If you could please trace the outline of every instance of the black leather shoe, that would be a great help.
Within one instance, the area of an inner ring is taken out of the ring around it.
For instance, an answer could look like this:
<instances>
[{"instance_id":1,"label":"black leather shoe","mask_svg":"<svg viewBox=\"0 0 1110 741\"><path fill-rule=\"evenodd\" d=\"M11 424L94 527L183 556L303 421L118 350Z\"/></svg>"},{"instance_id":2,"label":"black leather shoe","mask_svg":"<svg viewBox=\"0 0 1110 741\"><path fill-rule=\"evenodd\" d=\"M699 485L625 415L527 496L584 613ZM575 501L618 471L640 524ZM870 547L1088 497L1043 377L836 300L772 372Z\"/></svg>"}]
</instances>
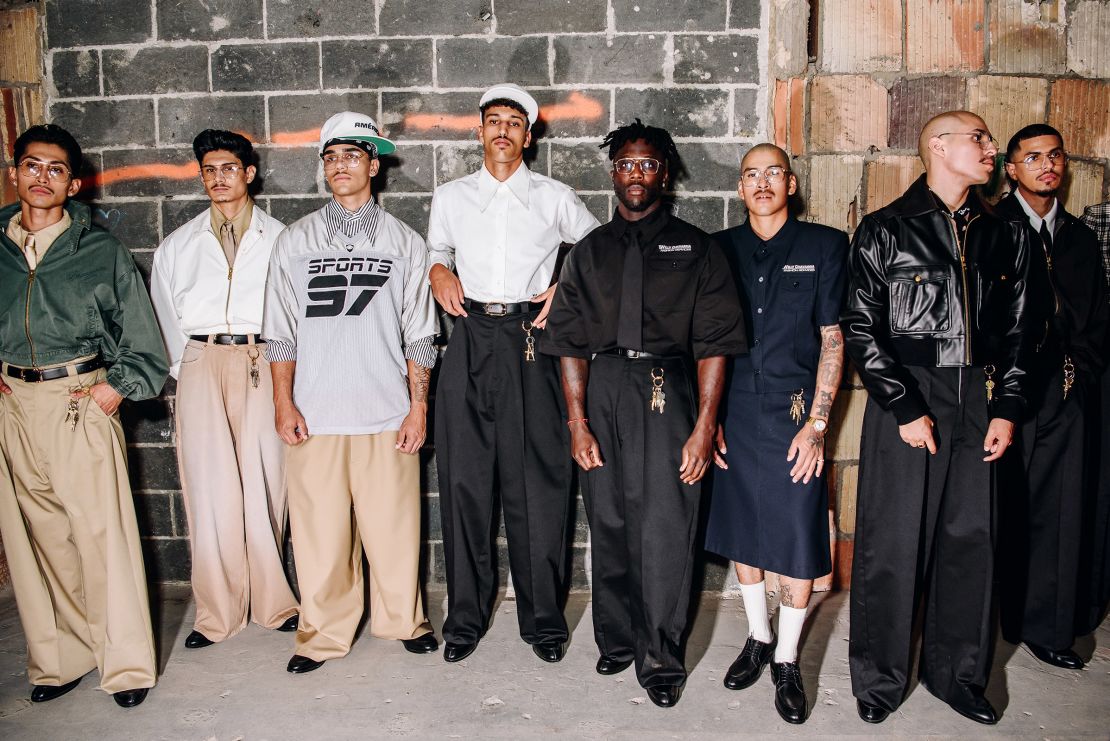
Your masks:
<instances>
[{"instance_id":1,"label":"black leather shoe","mask_svg":"<svg viewBox=\"0 0 1110 741\"><path fill-rule=\"evenodd\" d=\"M402 643L406 651L417 654L425 654L435 652L439 645L434 633L430 632L416 638L410 639L402 639Z\"/></svg>"},{"instance_id":2,"label":"black leather shoe","mask_svg":"<svg viewBox=\"0 0 1110 741\"><path fill-rule=\"evenodd\" d=\"M214 644L214 642L198 631L194 630L186 637L184 644L186 648L194 649L206 647Z\"/></svg>"},{"instance_id":3,"label":"black leather shoe","mask_svg":"<svg viewBox=\"0 0 1110 741\"><path fill-rule=\"evenodd\" d=\"M138 688L140 689L126 690L113 693L112 697L119 706L125 708L132 708L140 704L146 699L148 692L148 688Z\"/></svg>"},{"instance_id":4,"label":"black leather shoe","mask_svg":"<svg viewBox=\"0 0 1110 741\"><path fill-rule=\"evenodd\" d=\"M777 643L777 638L773 637L771 643L763 643L750 635L744 648L729 668L723 682L725 687L732 690L739 690L747 688L757 681L766 665L772 657Z\"/></svg>"},{"instance_id":5,"label":"black leather shoe","mask_svg":"<svg viewBox=\"0 0 1110 741\"><path fill-rule=\"evenodd\" d=\"M544 661L550 663L556 663L562 660L565 654L564 643L541 643L532 645L532 649L535 655Z\"/></svg>"},{"instance_id":6,"label":"black leather shoe","mask_svg":"<svg viewBox=\"0 0 1110 741\"><path fill-rule=\"evenodd\" d=\"M890 712L879 706L857 699L857 708L860 718L868 723L875 724L881 723L889 717Z\"/></svg>"},{"instance_id":7,"label":"black leather shoe","mask_svg":"<svg viewBox=\"0 0 1110 741\"><path fill-rule=\"evenodd\" d=\"M304 656L295 654L289 661L287 665L287 671L294 674L307 673L316 670L325 663L323 660L317 661Z\"/></svg>"},{"instance_id":8,"label":"black leather shoe","mask_svg":"<svg viewBox=\"0 0 1110 741\"><path fill-rule=\"evenodd\" d=\"M38 703L47 702L57 698L73 690L80 683L81 679L80 677L70 682L59 686L45 685L33 685L32 693L30 698L31 702Z\"/></svg>"},{"instance_id":9,"label":"black leather shoe","mask_svg":"<svg viewBox=\"0 0 1110 741\"><path fill-rule=\"evenodd\" d=\"M675 706L680 698L682 691L682 686L676 685L660 685L646 688L647 693L652 702L656 705L663 708Z\"/></svg>"},{"instance_id":10,"label":"black leather shoe","mask_svg":"<svg viewBox=\"0 0 1110 741\"><path fill-rule=\"evenodd\" d=\"M281 625L276 628L277 631L282 632L295 632L298 630L299 622L299 614L294 614L284 621Z\"/></svg>"},{"instance_id":11,"label":"black leather shoe","mask_svg":"<svg viewBox=\"0 0 1110 741\"><path fill-rule=\"evenodd\" d=\"M444 646L443 657L446 662L453 663L464 660L474 652L478 644L477 642L471 643L459 643L445 642Z\"/></svg>"},{"instance_id":12,"label":"black leather shoe","mask_svg":"<svg viewBox=\"0 0 1110 741\"><path fill-rule=\"evenodd\" d=\"M987 725L995 725L999 719L996 711L983 694L983 690L977 687L967 686L958 686L955 692L956 697L948 702L952 709L961 715L974 721Z\"/></svg>"},{"instance_id":13,"label":"black leather shoe","mask_svg":"<svg viewBox=\"0 0 1110 741\"><path fill-rule=\"evenodd\" d=\"M621 660L616 659L603 655L598 660L595 668L597 673L603 675L612 675L617 674L625 670L633 663L633 659Z\"/></svg>"},{"instance_id":14,"label":"black leather shoe","mask_svg":"<svg viewBox=\"0 0 1110 741\"><path fill-rule=\"evenodd\" d=\"M803 724L807 717L808 708L798 663L793 662L771 662L771 672L776 686L775 695L775 706L781 718L790 724Z\"/></svg>"},{"instance_id":15,"label":"black leather shoe","mask_svg":"<svg viewBox=\"0 0 1110 741\"><path fill-rule=\"evenodd\" d=\"M1027 642L1025 644L1032 654L1040 661L1058 667L1075 670L1080 670L1085 666L1083 661L1071 648L1058 651Z\"/></svg>"}]
</instances>

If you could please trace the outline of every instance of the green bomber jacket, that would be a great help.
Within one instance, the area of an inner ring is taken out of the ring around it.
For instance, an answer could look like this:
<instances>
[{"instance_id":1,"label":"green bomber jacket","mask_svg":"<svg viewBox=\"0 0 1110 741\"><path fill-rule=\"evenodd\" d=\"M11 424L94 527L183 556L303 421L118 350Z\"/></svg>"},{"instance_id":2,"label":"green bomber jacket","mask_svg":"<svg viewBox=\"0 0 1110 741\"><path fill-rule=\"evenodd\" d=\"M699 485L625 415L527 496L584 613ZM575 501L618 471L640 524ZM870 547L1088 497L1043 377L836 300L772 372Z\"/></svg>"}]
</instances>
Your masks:
<instances>
[{"instance_id":1,"label":"green bomber jacket","mask_svg":"<svg viewBox=\"0 0 1110 741\"><path fill-rule=\"evenodd\" d=\"M138 400L158 395L168 375L168 359L145 285L130 253L115 237L92 223L89 206L71 199L65 206L74 223L50 246L35 271L30 271L20 248L5 234L9 222L20 210L19 202L0 209L0 360L23 367L45 366L99 353L108 368L106 381L125 398Z\"/></svg>"}]
</instances>

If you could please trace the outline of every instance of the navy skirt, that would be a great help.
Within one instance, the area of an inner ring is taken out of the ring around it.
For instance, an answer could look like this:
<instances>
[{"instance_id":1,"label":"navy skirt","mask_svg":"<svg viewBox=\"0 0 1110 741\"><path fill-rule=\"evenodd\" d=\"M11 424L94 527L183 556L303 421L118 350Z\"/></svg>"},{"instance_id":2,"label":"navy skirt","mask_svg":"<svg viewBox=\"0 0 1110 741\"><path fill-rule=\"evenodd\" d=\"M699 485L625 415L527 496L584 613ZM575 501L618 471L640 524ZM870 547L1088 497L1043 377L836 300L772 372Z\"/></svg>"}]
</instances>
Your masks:
<instances>
[{"instance_id":1,"label":"navy skirt","mask_svg":"<svg viewBox=\"0 0 1110 741\"><path fill-rule=\"evenodd\" d=\"M809 483L793 483L789 473L794 463L786 461L790 443L804 422L797 423L790 416L790 392L753 393L731 390L727 399L728 406L725 427L728 470L714 469L710 510L705 543L706 549L740 563L797 579L816 579L831 572L826 474L829 462L821 476L812 478ZM812 397L806 392L806 411L811 409Z\"/></svg>"}]
</instances>

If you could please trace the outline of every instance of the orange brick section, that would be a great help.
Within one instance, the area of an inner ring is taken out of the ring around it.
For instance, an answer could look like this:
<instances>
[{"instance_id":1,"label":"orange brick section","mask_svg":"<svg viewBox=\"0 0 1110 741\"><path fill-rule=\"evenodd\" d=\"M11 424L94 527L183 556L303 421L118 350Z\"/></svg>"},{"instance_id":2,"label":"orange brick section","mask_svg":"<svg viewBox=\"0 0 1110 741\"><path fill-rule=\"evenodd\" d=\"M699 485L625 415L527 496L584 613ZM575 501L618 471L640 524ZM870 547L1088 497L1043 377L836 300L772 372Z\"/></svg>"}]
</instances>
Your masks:
<instances>
[{"instance_id":1,"label":"orange brick section","mask_svg":"<svg viewBox=\"0 0 1110 741\"><path fill-rule=\"evenodd\" d=\"M865 212L874 211L887 205L902 194L925 170L919 156L907 156L884 156L868 162L866 166L866 183L864 203Z\"/></svg>"},{"instance_id":2,"label":"orange brick section","mask_svg":"<svg viewBox=\"0 0 1110 741\"><path fill-rule=\"evenodd\" d=\"M1083 0L1069 4L1070 19L1067 42L1067 66L1069 70L1081 76L1098 78L1110 78L1110 4L1104 0Z\"/></svg>"},{"instance_id":3,"label":"orange brick section","mask_svg":"<svg viewBox=\"0 0 1110 741\"><path fill-rule=\"evenodd\" d=\"M983 69L984 63L986 24L984 15L985 4L979 0L906 0L906 68L909 73L943 72L957 70L977 71Z\"/></svg>"},{"instance_id":4,"label":"orange brick section","mask_svg":"<svg viewBox=\"0 0 1110 741\"><path fill-rule=\"evenodd\" d=\"M1052 84L1049 123L1058 129L1064 137L1069 153L1080 156L1106 158L1110 153L1110 114L1110 82L1097 80L1061 79Z\"/></svg>"},{"instance_id":5,"label":"orange brick section","mask_svg":"<svg viewBox=\"0 0 1110 741\"><path fill-rule=\"evenodd\" d=\"M1065 25L1057 2L1031 3L1026 0L991 0L989 67L991 72L1044 74L1065 74L1067 63Z\"/></svg>"},{"instance_id":6,"label":"orange brick section","mask_svg":"<svg viewBox=\"0 0 1110 741\"><path fill-rule=\"evenodd\" d=\"M796 157L805 151L804 115L805 111L806 80L802 78L793 78L786 80L775 80L772 114L772 129L774 143Z\"/></svg>"},{"instance_id":7,"label":"orange brick section","mask_svg":"<svg viewBox=\"0 0 1110 741\"><path fill-rule=\"evenodd\" d=\"M820 3L820 70L827 72L899 71L902 67L903 29L902 0L842 0L834 3Z\"/></svg>"},{"instance_id":8,"label":"orange brick section","mask_svg":"<svg viewBox=\"0 0 1110 741\"><path fill-rule=\"evenodd\" d=\"M881 84L864 75L830 75L814 77L812 85L810 112L810 144L813 152L862 152L870 147L885 148L888 136L887 91Z\"/></svg>"},{"instance_id":9,"label":"orange brick section","mask_svg":"<svg viewBox=\"0 0 1110 741\"><path fill-rule=\"evenodd\" d=\"M907 149L916 151L918 135L926 122L939 112L964 108L966 104L966 79L961 77L924 77L926 78L901 79L895 82L890 91L890 120L889 147L897 149Z\"/></svg>"},{"instance_id":10,"label":"orange brick section","mask_svg":"<svg viewBox=\"0 0 1110 741\"><path fill-rule=\"evenodd\" d=\"M1010 77L985 75L968 81L968 109L982 117L1003 149L1009 139L1019 129L1031 123L1045 122L1048 82L1044 79L1024 77Z\"/></svg>"},{"instance_id":11,"label":"orange brick section","mask_svg":"<svg viewBox=\"0 0 1110 741\"><path fill-rule=\"evenodd\" d=\"M811 157L807 182L806 219L845 231L853 230L858 222L859 197L863 173L863 157L859 155L819 155Z\"/></svg>"}]
</instances>

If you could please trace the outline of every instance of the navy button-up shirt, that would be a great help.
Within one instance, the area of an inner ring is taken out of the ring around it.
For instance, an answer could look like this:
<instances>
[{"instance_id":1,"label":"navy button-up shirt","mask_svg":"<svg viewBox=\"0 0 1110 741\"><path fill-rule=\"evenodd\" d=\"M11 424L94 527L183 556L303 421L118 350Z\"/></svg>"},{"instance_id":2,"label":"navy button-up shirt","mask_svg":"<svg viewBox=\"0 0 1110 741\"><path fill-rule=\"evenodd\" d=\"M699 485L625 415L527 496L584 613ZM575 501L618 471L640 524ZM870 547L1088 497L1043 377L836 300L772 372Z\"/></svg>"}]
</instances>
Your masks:
<instances>
[{"instance_id":1,"label":"navy button-up shirt","mask_svg":"<svg viewBox=\"0 0 1110 741\"><path fill-rule=\"evenodd\" d=\"M771 239L765 242L754 233L748 223L715 234L728 259L738 286L749 338L750 354L732 359L731 388L755 393L812 390L815 385L821 346L820 327L837 325L846 286L847 236L844 232L821 225L803 222L791 217Z\"/></svg>"}]
</instances>

